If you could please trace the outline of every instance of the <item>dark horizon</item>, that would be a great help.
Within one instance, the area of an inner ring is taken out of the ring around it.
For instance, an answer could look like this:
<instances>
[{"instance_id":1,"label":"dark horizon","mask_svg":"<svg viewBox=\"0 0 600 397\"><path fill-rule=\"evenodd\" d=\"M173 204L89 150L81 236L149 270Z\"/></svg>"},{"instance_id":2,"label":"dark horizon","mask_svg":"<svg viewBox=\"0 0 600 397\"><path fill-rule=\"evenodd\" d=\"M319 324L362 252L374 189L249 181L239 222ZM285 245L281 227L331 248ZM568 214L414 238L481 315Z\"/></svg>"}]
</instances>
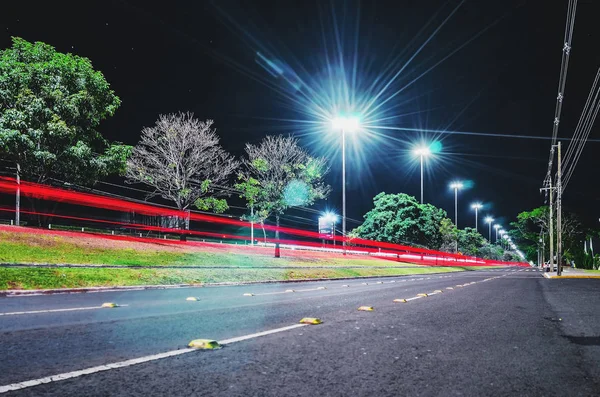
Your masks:
<instances>
[{"instance_id":1,"label":"dark horizon","mask_svg":"<svg viewBox=\"0 0 600 397\"><path fill-rule=\"evenodd\" d=\"M381 2L335 2L325 5L315 2L261 2L213 1L162 3L123 1L48 4L40 1L35 14L28 11L32 4L12 3L3 7L0 48L11 46L11 36L45 42L61 50L90 58L95 68L103 73L123 103L115 116L101 123L100 130L106 138L135 144L143 127L153 125L159 114L191 110L198 118L213 118L224 148L241 156L244 142L258 142L265 134L294 133L312 153L330 158L332 196L313 208L341 210L341 161L338 140L311 132L301 121L313 122L294 102L303 92L289 88L297 82L284 82L268 69L285 67L311 87L324 75L324 57L335 52L333 48L324 49L338 31L345 58L355 50L348 44L358 43L358 87L368 86L390 66L393 74L429 36L419 32L433 18L428 34L461 2L429 1ZM459 194L459 227L473 226L474 214L468 207L476 200L490 205L480 212L480 221L489 212L506 227L518 213L544 204L539 191L546 172L558 82L567 3L519 0L493 4L463 3L382 98L394 92L438 62L443 61L386 105L402 116L385 125L436 132L378 130L379 138L364 139L348 147L347 177L348 217L360 220L372 205L372 199L378 192L407 193L419 198L419 163L410 157L411 146L424 140L440 140L444 149L426 172L425 201L444 209L454 218L453 192L447 186L454 179L473 181L473 187ZM600 12L600 3L579 1L559 135L566 147L581 113L600 60L600 54L592 52L600 30L592 18ZM588 142L564 196L565 209L577 212L585 226L597 226L598 212L594 209L600 196L600 187L590 184L597 142ZM389 61L408 47L407 51L396 64ZM600 138L595 126L589 139ZM273 63L263 64L258 52ZM360 25L358 40L353 34Z\"/></svg>"}]
</instances>

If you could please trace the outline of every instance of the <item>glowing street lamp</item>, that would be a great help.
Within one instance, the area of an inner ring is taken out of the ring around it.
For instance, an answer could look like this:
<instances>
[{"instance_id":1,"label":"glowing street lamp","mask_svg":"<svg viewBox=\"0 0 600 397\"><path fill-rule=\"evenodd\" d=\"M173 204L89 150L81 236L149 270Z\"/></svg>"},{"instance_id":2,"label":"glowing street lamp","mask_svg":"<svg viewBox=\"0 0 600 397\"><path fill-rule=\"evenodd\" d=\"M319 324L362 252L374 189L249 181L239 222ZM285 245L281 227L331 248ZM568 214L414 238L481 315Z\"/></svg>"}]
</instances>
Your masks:
<instances>
[{"instance_id":1,"label":"glowing street lamp","mask_svg":"<svg viewBox=\"0 0 600 397\"><path fill-rule=\"evenodd\" d=\"M488 216L483 220L488 224L489 228L489 233L488 240L491 244L491 233L492 223L494 220L491 216Z\"/></svg>"},{"instance_id":2,"label":"glowing street lamp","mask_svg":"<svg viewBox=\"0 0 600 397\"><path fill-rule=\"evenodd\" d=\"M455 225L458 230L458 223L457 218L458 220L457 202L457 198L458 190L463 188L463 183L458 181L450 183L450 189L454 189L455 197ZM458 238L455 243L455 247L457 253L458 251Z\"/></svg>"},{"instance_id":3,"label":"glowing street lamp","mask_svg":"<svg viewBox=\"0 0 600 397\"><path fill-rule=\"evenodd\" d=\"M342 131L342 220L343 250L344 256L346 253L346 193L345 170L345 136L346 132L357 132L360 128L360 121L358 117L337 117L332 120L332 129L335 131Z\"/></svg>"},{"instance_id":4,"label":"glowing street lamp","mask_svg":"<svg viewBox=\"0 0 600 397\"><path fill-rule=\"evenodd\" d=\"M420 157L420 172L421 180L420 178L421 186L421 204L423 204L424 200L424 193L423 195L424 187L423 189L424 183L423 184L424 176L424 158L430 155L431 153L429 147L423 147L420 147L413 150L414 155Z\"/></svg>"},{"instance_id":5,"label":"glowing street lamp","mask_svg":"<svg viewBox=\"0 0 600 397\"><path fill-rule=\"evenodd\" d=\"M331 212L326 212L319 218L319 222L321 225L321 221L324 225L331 225L331 235L333 242L334 247L335 245L335 224L337 223L338 217L337 215Z\"/></svg>"},{"instance_id":6,"label":"glowing street lamp","mask_svg":"<svg viewBox=\"0 0 600 397\"><path fill-rule=\"evenodd\" d=\"M478 210L484 207L483 206L481 203L475 203L471 205L471 208L475 210L475 219L476 233L478 230Z\"/></svg>"},{"instance_id":7,"label":"glowing street lamp","mask_svg":"<svg viewBox=\"0 0 600 397\"><path fill-rule=\"evenodd\" d=\"M495 241L499 240L498 239L498 231L501 226L502 225L496 224L493 226L495 230Z\"/></svg>"}]
</instances>

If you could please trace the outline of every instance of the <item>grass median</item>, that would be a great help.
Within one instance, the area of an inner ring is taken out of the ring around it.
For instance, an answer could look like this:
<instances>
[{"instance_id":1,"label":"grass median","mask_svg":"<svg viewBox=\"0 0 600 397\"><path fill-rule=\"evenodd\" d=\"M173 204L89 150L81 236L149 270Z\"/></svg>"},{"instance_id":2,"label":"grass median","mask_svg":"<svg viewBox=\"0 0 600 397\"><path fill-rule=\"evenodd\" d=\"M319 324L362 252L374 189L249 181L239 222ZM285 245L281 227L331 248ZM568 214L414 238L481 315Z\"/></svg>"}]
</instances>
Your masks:
<instances>
[{"instance_id":1,"label":"grass median","mask_svg":"<svg viewBox=\"0 0 600 397\"><path fill-rule=\"evenodd\" d=\"M465 271L460 267L416 267L412 268L370 268L350 269L346 268L332 269L250 269L138 269L124 268L120 269L108 268L0 268L0 290L74 288L112 286L125 286L171 284L197 284L227 282L248 282L298 280L320 278L331 278L373 276L387 276Z\"/></svg>"}]
</instances>

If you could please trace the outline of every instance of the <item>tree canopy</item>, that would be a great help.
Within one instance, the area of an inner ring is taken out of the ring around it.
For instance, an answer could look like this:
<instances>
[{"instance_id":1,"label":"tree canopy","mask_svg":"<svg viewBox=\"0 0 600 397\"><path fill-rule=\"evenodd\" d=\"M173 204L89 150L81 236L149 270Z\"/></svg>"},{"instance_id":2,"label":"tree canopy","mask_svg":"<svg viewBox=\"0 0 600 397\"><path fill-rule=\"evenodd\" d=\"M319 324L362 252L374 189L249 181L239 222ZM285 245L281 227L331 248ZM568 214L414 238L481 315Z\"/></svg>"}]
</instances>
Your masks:
<instances>
[{"instance_id":1,"label":"tree canopy","mask_svg":"<svg viewBox=\"0 0 600 397\"><path fill-rule=\"evenodd\" d=\"M217 185L227 183L229 177L240 164L220 146L218 136L212 126L213 120L199 121L190 113L179 113L177 114L161 115L154 126L143 128L141 139L127 163L127 181L144 183L154 189L150 196L160 196L175 203L179 210L187 210L193 203L200 209L222 212L228 208L226 201L217 197L224 193Z\"/></svg>"},{"instance_id":2,"label":"tree canopy","mask_svg":"<svg viewBox=\"0 0 600 397\"><path fill-rule=\"evenodd\" d=\"M509 233L516 244L521 247L528 260L533 261L537 261L537 252L541 237L542 241L542 245L545 250L545 258L549 258L549 239L548 234L550 219L549 206L541 206L528 211L524 211L518 214L516 222L511 222L512 229ZM583 241L585 233L576 215L567 211L563 211L562 218L562 231L563 251L565 258L571 259L577 250L583 250ZM556 249L556 211L552 218L554 225L554 246Z\"/></svg>"},{"instance_id":3,"label":"tree canopy","mask_svg":"<svg viewBox=\"0 0 600 397\"><path fill-rule=\"evenodd\" d=\"M238 177L239 181L235 187L242 192L241 196L247 200L248 206L256 210L255 217L265 219L272 215L275 216L277 225L279 225L279 217L290 207L311 205L317 200L327 197L330 191L330 187L323 180L329 169L325 159L312 157L301 147L296 138L279 135L265 137L258 145L246 144L246 151L247 157L243 161L243 168Z\"/></svg>"},{"instance_id":4,"label":"tree canopy","mask_svg":"<svg viewBox=\"0 0 600 397\"><path fill-rule=\"evenodd\" d=\"M71 183L89 184L110 173L124 173L126 158L132 149L128 146L108 143L97 130L101 121L114 114L120 104L120 100L112 90L101 72L94 69L90 60L76 55L57 52L53 47L41 42L32 43L19 38L13 38L13 47L0 51L0 157L17 164L23 176L41 183L52 177L62 179Z\"/></svg>"},{"instance_id":5,"label":"tree canopy","mask_svg":"<svg viewBox=\"0 0 600 397\"><path fill-rule=\"evenodd\" d=\"M419 245L433 249L438 249L442 246L444 237L440 229L442 222L446 217L446 212L430 204L421 204L413 197L403 193L395 194L387 194L383 192L373 198L374 207L364 217L364 223L355 230L354 234L362 238L394 243Z\"/></svg>"}]
</instances>

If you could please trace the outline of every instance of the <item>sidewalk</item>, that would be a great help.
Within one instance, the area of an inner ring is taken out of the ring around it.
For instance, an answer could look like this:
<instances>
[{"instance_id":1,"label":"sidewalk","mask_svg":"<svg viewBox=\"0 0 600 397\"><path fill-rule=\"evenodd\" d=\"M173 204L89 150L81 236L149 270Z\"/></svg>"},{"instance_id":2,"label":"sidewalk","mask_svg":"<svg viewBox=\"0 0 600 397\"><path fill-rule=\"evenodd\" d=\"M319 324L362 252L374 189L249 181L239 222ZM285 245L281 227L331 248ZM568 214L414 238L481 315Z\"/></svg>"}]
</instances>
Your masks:
<instances>
[{"instance_id":1,"label":"sidewalk","mask_svg":"<svg viewBox=\"0 0 600 397\"><path fill-rule=\"evenodd\" d=\"M543 272L544 277L551 279L555 278L564 279L600 279L600 271L588 271L581 269L574 269L569 267L565 267L562 271L562 275L558 276L556 271L552 272Z\"/></svg>"}]
</instances>

